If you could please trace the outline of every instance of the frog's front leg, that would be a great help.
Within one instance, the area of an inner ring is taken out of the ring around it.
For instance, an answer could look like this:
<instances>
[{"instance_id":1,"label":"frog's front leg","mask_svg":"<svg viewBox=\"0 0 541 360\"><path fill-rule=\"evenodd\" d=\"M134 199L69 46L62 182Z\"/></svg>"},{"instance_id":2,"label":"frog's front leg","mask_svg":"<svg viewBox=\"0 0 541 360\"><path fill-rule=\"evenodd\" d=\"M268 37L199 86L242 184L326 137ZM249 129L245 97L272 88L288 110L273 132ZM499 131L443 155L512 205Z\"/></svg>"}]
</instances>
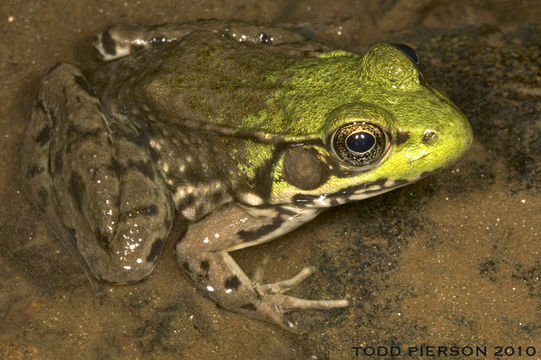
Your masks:
<instances>
[{"instance_id":1,"label":"frog's front leg","mask_svg":"<svg viewBox=\"0 0 541 360\"><path fill-rule=\"evenodd\" d=\"M102 109L100 101L81 72L75 66L60 63L48 70L42 78L38 96L31 114L25 141L25 175L31 194L53 228L54 232L67 247L84 258L89 270L96 278L119 284L141 280L152 271L161 252L170 229L174 210L168 189L155 166L145 132L126 118L120 119Z\"/></svg>"},{"instance_id":2,"label":"frog's front leg","mask_svg":"<svg viewBox=\"0 0 541 360\"><path fill-rule=\"evenodd\" d=\"M347 307L349 303L348 299L334 300L305 300L285 295L284 293L295 287L314 272L313 266L305 268L291 279L270 284L257 284L248 277L231 256L229 252L267 242L289 231L314 218L319 211L314 209L289 209L281 208L266 210L265 216L257 218L250 216L243 210L233 205L229 205L214 212L202 220L190 226L185 236L177 245L177 257L180 265L191 277L199 287L224 308L256 318L275 323L286 329L295 331L297 326L284 316L285 312L296 309L329 309Z\"/></svg>"}]
</instances>

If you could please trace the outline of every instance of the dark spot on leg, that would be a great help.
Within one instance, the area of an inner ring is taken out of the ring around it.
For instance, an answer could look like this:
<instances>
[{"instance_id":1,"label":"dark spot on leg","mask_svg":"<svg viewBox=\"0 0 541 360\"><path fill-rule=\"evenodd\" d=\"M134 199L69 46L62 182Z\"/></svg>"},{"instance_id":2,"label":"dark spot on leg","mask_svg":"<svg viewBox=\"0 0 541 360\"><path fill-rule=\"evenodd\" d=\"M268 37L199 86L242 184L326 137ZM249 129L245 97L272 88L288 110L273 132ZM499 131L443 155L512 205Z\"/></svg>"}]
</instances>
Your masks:
<instances>
[{"instance_id":1,"label":"dark spot on leg","mask_svg":"<svg viewBox=\"0 0 541 360\"><path fill-rule=\"evenodd\" d=\"M90 85L84 77L80 75L75 75L74 78L75 82L89 95L93 97L95 96L95 92L93 90Z\"/></svg>"},{"instance_id":2,"label":"dark spot on leg","mask_svg":"<svg viewBox=\"0 0 541 360\"><path fill-rule=\"evenodd\" d=\"M45 125L39 133L36 138L36 141L40 144L38 145L42 146L46 145L50 138L50 130L48 125Z\"/></svg>"},{"instance_id":3,"label":"dark spot on leg","mask_svg":"<svg viewBox=\"0 0 541 360\"><path fill-rule=\"evenodd\" d=\"M256 306L255 305L251 303L249 303L239 306L243 309L253 311L257 310Z\"/></svg>"},{"instance_id":4,"label":"dark spot on leg","mask_svg":"<svg viewBox=\"0 0 541 360\"><path fill-rule=\"evenodd\" d=\"M209 270L209 262L207 261L202 261L200 264L201 269L206 272L210 271Z\"/></svg>"},{"instance_id":5,"label":"dark spot on leg","mask_svg":"<svg viewBox=\"0 0 541 360\"><path fill-rule=\"evenodd\" d=\"M48 196L49 196L48 192L45 188L41 188L38 193L39 203L38 205L42 210L45 209L48 204Z\"/></svg>"},{"instance_id":6,"label":"dark spot on leg","mask_svg":"<svg viewBox=\"0 0 541 360\"><path fill-rule=\"evenodd\" d=\"M200 263L200 267L203 271L203 274L198 274L198 281L202 281L203 279L208 281L209 279L209 272L210 266L208 261L205 260Z\"/></svg>"},{"instance_id":7,"label":"dark spot on leg","mask_svg":"<svg viewBox=\"0 0 541 360\"><path fill-rule=\"evenodd\" d=\"M83 209L82 208L82 197L85 189L85 185L80 175L76 173L72 173L69 183L69 190L79 210Z\"/></svg>"},{"instance_id":8,"label":"dark spot on leg","mask_svg":"<svg viewBox=\"0 0 541 360\"><path fill-rule=\"evenodd\" d=\"M272 223L264 225L254 230L246 231L247 230L242 230L237 233L240 239L244 242L252 241L257 239L263 236L268 234L277 229L282 225L283 221L280 216L273 217Z\"/></svg>"},{"instance_id":9,"label":"dark spot on leg","mask_svg":"<svg viewBox=\"0 0 541 360\"><path fill-rule=\"evenodd\" d=\"M27 169L26 176L30 178L35 176L43 172L44 170L44 168L40 166L36 165L32 165Z\"/></svg>"},{"instance_id":10,"label":"dark spot on leg","mask_svg":"<svg viewBox=\"0 0 541 360\"><path fill-rule=\"evenodd\" d=\"M164 240L162 239L156 239L152 245L152 246L151 250L146 260L151 263L154 263L158 258L165 244Z\"/></svg>"},{"instance_id":11,"label":"dark spot on leg","mask_svg":"<svg viewBox=\"0 0 541 360\"><path fill-rule=\"evenodd\" d=\"M183 202L181 203L179 207L182 208L184 208L193 205L195 201L195 197L193 194L189 194L189 195L185 197Z\"/></svg>"},{"instance_id":12,"label":"dark spot on leg","mask_svg":"<svg viewBox=\"0 0 541 360\"><path fill-rule=\"evenodd\" d=\"M116 43L115 41L111 36L109 29L102 34L102 36L101 40L103 48L105 52L113 56L117 54L116 49Z\"/></svg>"},{"instance_id":13,"label":"dark spot on leg","mask_svg":"<svg viewBox=\"0 0 541 360\"><path fill-rule=\"evenodd\" d=\"M240 283L240 282L237 276L232 276L225 281L225 287L228 289L236 289L239 287Z\"/></svg>"},{"instance_id":14,"label":"dark spot on leg","mask_svg":"<svg viewBox=\"0 0 541 360\"><path fill-rule=\"evenodd\" d=\"M191 272L191 270L188 262L184 262L183 261L182 266L187 272Z\"/></svg>"}]
</instances>

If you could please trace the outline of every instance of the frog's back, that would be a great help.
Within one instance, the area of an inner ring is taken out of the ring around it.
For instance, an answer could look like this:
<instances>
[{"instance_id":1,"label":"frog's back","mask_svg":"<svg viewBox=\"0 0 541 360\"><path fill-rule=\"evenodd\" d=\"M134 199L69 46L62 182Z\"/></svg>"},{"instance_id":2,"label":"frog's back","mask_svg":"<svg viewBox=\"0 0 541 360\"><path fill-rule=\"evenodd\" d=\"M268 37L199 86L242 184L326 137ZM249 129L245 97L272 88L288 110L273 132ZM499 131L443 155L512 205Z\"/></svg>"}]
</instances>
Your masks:
<instances>
[{"instance_id":1,"label":"frog's back","mask_svg":"<svg viewBox=\"0 0 541 360\"><path fill-rule=\"evenodd\" d=\"M204 123L237 129L242 120L250 114L256 114L267 106L275 90L287 85L288 77L286 69L294 62L306 56L304 53L273 46L244 43L221 37L206 31L193 33L178 41L167 43L103 65L94 73L93 82L97 86L103 103L112 113L143 113L147 116L158 118L162 122L172 123L179 122Z\"/></svg>"}]
</instances>

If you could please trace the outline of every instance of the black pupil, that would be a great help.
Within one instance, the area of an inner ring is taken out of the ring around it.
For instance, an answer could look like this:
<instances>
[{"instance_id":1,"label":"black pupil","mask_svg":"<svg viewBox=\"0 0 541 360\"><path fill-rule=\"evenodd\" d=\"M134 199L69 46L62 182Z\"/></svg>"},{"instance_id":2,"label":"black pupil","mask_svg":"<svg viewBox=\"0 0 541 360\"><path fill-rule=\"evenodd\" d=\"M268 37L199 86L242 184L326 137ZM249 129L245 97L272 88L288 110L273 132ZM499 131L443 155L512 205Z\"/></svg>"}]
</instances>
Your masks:
<instances>
[{"instance_id":1,"label":"black pupil","mask_svg":"<svg viewBox=\"0 0 541 360\"><path fill-rule=\"evenodd\" d=\"M375 142L375 137L371 134L367 132L358 132L349 136L346 140L346 146L352 151L359 153L363 153L368 151L374 146Z\"/></svg>"}]
</instances>

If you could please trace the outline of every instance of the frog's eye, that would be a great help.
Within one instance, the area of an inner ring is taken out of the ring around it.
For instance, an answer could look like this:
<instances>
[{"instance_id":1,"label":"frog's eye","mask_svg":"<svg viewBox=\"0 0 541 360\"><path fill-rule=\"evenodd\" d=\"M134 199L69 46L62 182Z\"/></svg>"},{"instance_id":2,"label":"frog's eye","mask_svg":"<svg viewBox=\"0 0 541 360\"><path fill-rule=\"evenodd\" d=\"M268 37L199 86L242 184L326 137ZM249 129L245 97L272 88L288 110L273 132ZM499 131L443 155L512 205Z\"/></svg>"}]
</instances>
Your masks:
<instances>
[{"instance_id":1,"label":"frog's eye","mask_svg":"<svg viewBox=\"0 0 541 360\"><path fill-rule=\"evenodd\" d=\"M415 50L409 46L404 44L397 43L393 45L400 50L409 57L409 58L413 63L418 64L419 64L419 59L417 54Z\"/></svg>"},{"instance_id":2,"label":"frog's eye","mask_svg":"<svg viewBox=\"0 0 541 360\"><path fill-rule=\"evenodd\" d=\"M382 158L387 148L388 141L385 132L377 125L365 122L352 122L338 127L334 132L331 138L331 145L334 152L340 159L349 165L362 167L376 163Z\"/></svg>"}]
</instances>

